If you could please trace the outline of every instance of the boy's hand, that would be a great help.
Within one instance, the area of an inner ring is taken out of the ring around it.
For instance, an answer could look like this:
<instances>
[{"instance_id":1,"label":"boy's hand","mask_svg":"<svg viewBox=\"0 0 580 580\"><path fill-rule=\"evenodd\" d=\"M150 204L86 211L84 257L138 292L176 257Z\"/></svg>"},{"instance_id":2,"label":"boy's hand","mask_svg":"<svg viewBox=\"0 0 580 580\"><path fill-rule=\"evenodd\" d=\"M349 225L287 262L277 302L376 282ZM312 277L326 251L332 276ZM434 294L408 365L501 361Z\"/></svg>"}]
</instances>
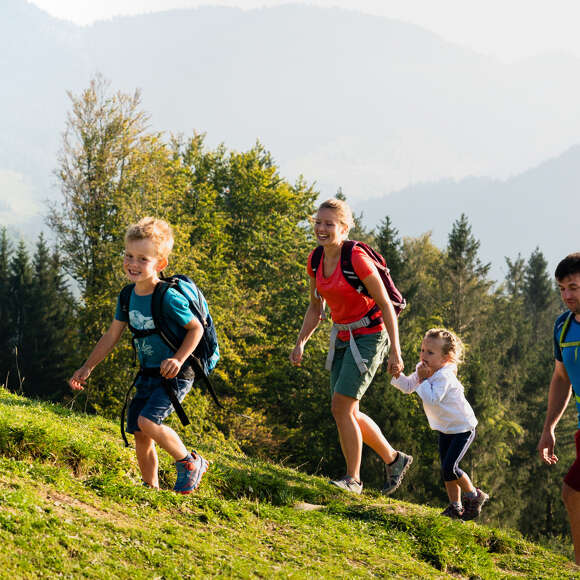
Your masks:
<instances>
[{"instance_id":1,"label":"boy's hand","mask_svg":"<svg viewBox=\"0 0 580 580\"><path fill-rule=\"evenodd\" d=\"M169 358L162 361L160 367L160 374L165 378L170 379L175 377L179 372L183 363L175 358Z\"/></svg>"},{"instance_id":2,"label":"boy's hand","mask_svg":"<svg viewBox=\"0 0 580 580\"><path fill-rule=\"evenodd\" d=\"M428 378L433 375L433 372L428 365L423 362L422 362L418 365L417 370L417 374L418 378L422 381Z\"/></svg>"},{"instance_id":3,"label":"boy's hand","mask_svg":"<svg viewBox=\"0 0 580 580\"><path fill-rule=\"evenodd\" d=\"M68 382L71 389L76 390L83 390L87 380L91 373L92 369L83 365L82 367L75 371L71 378Z\"/></svg>"}]
</instances>

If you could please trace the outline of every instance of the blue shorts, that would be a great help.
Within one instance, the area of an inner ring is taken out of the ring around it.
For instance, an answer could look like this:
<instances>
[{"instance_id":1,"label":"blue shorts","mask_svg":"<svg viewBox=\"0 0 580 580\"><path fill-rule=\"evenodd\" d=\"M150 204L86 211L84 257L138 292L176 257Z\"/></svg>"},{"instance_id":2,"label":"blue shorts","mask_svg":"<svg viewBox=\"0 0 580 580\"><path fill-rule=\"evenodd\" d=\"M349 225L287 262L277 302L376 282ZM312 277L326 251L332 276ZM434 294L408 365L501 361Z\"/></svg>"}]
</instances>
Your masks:
<instances>
[{"instance_id":1,"label":"blue shorts","mask_svg":"<svg viewBox=\"0 0 580 580\"><path fill-rule=\"evenodd\" d=\"M140 376L136 383L136 392L129 405L128 410L126 432L133 433L140 430L138 426L138 419L141 415L157 424L160 424L175 410L162 384L162 378L157 376L152 377ZM193 381L184 379L170 379L169 382L176 391L177 398L181 403L191 389Z\"/></svg>"}]
</instances>

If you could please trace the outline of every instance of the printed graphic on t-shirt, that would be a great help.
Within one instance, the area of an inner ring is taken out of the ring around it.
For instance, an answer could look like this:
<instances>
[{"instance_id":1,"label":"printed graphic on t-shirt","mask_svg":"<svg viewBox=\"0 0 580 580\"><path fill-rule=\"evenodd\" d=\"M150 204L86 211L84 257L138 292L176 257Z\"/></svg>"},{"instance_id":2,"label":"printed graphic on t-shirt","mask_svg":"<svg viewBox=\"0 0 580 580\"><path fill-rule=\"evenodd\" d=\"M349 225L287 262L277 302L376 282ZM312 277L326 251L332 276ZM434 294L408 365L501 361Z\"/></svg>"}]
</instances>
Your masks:
<instances>
[{"instance_id":1,"label":"printed graphic on t-shirt","mask_svg":"<svg viewBox=\"0 0 580 580\"><path fill-rule=\"evenodd\" d=\"M140 330L153 329L155 328L153 318L144 316L140 310L130 310L129 315L129 323L135 328ZM146 357L151 357L154 353L153 347L145 336L144 338L136 339L136 347L139 353Z\"/></svg>"}]
</instances>

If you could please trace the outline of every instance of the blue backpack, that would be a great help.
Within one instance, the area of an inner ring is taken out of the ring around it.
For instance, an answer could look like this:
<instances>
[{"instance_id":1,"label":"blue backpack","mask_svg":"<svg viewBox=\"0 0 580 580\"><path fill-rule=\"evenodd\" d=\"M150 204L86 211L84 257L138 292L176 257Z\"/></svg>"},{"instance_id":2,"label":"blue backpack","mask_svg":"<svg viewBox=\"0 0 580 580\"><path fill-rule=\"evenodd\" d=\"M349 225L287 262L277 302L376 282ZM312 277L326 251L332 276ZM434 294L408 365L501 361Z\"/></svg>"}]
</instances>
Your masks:
<instances>
[{"instance_id":1,"label":"blue backpack","mask_svg":"<svg viewBox=\"0 0 580 580\"><path fill-rule=\"evenodd\" d=\"M162 339L173 351L177 351L183 340L187 331L182 328L177 335L169 325L163 311L164 298L168 290L172 288L180 293L187 299L190 309L203 326L204 333L197 347L184 364L181 371L185 376L193 370L195 374L195 380L202 379L205 383L209 392L217 405L223 408L209 379L209 375L218 363L220 356L217 335L207 302L201 291L191 279L184 275L178 274L161 280L155 287L152 297L151 309L154 325L154 329L137 329L128 324L133 336L133 347L135 339L154 334L159 334ZM121 290L119 299L121 309L129 318L129 301L135 285L130 283ZM189 422L179 403L175 404L172 393L168 393L184 426Z\"/></svg>"}]
</instances>

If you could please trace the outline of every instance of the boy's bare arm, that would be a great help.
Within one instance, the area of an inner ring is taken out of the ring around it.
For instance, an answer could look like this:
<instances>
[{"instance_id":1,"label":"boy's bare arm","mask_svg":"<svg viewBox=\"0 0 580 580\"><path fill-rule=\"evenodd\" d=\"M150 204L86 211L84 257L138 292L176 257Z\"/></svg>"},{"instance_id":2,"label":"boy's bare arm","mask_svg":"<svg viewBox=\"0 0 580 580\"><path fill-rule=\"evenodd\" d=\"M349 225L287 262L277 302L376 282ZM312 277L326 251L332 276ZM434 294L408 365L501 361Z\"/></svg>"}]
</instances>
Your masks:
<instances>
[{"instance_id":1,"label":"boy's bare arm","mask_svg":"<svg viewBox=\"0 0 580 580\"><path fill-rule=\"evenodd\" d=\"M95 366L101 362L111 351L115 347L128 323L114 319L112 323L108 329L99 340L83 365L75 371L69 382L70 387L74 390L82 390L87 380Z\"/></svg>"},{"instance_id":2,"label":"boy's bare arm","mask_svg":"<svg viewBox=\"0 0 580 580\"><path fill-rule=\"evenodd\" d=\"M202 324L195 318L185 326L187 332L181 345L173 357L163 360L160 366L160 372L163 377L168 378L174 378L179 372L186 359L192 354L202 338L204 330Z\"/></svg>"}]
</instances>

